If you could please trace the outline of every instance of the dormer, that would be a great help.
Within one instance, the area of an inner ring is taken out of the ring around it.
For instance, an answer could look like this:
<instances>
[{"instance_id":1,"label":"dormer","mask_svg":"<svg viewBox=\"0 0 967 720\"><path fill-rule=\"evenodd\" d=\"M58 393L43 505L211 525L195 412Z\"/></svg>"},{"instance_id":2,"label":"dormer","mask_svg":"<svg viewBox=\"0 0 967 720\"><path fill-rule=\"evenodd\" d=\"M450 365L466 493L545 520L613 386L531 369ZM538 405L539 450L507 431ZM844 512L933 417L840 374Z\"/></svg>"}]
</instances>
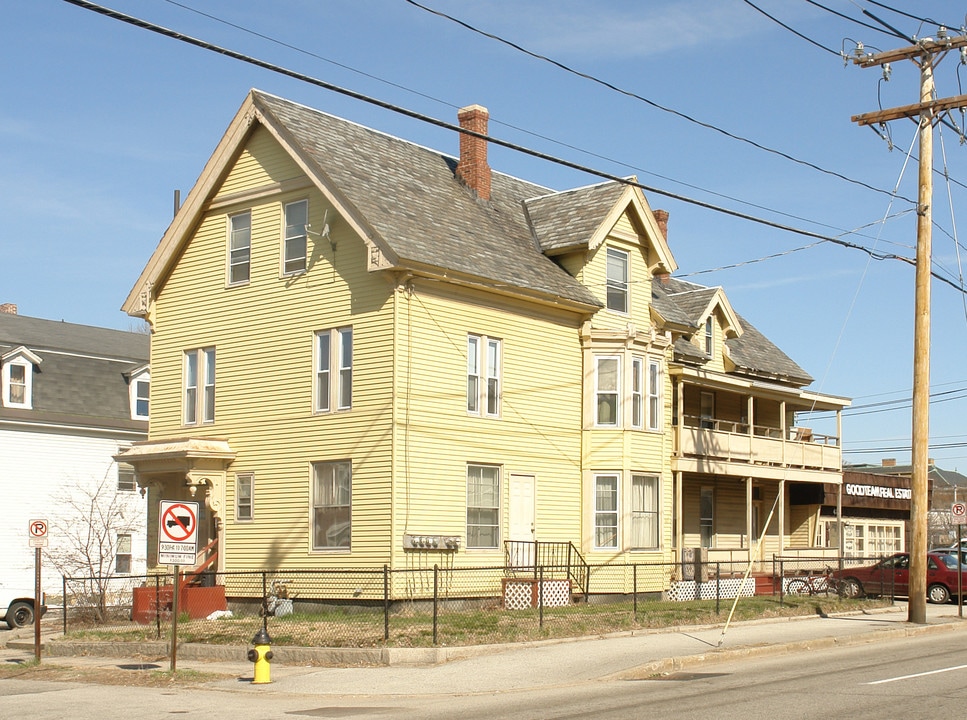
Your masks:
<instances>
[{"instance_id":1,"label":"dormer","mask_svg":"<svg viewBox=\"0 0 967 720\"><path fill-rule=\"evenodd\" d=\"M33 374L43 360L24 346L20 346L0 356L0 401L4 407L26 409L31 409L33 402Z\"/></svg>"},{"instance_id":2,"label":"dormer","mask_svg":"<svg viewBox=\"0 0 967 720\"><path fill-rule=\"evenodd\" d=\"M150 379L150 366L146 364L137 367L126 373L125 377L129 385L129 398L131 418L135 420L149 420Z\"/></svg>"}]
</instances>

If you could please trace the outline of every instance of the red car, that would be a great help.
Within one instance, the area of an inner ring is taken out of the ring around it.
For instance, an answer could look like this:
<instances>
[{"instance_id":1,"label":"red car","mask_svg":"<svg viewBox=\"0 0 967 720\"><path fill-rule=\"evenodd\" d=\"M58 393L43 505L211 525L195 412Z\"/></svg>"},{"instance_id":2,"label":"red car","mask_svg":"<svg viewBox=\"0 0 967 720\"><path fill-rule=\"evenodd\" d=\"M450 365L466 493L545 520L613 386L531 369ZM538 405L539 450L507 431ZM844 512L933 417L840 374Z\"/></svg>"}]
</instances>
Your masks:
<instances>
[{"instance_id":1,"label":"red car","mask_svg":"<svg viewBox=\"0 0 967 720\"><path fill-rule=\"evenodd\" d=\"M909 553L897 553L869 566L846 568L834 572L833 576L842 581L843 594L849 597L893 595L908 597L909 575ZM957 571L957 559L955 555L933 552L927 554L926 585L928 602L940 604L945 603L958 594ZM962 587L967 590L967 566L962 566Z\"/></svg>"}]
</instances>

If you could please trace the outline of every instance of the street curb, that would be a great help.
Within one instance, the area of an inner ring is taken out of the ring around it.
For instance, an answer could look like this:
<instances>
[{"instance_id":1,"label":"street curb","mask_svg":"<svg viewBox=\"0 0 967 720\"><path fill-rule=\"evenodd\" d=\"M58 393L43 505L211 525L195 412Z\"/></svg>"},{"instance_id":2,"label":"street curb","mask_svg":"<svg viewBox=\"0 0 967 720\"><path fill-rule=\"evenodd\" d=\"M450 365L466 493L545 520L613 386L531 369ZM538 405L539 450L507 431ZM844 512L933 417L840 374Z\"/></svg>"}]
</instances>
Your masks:
<instances>
[{"instance_id":1,"label":"street curb","mask_svg":"<svg viewBox=\"0 0 967 720\"><path fill-rule=\"evenodd\" d=\"M681 671L694 666L758 657L765 657L796 652L869 644L883 640L967 630L967 623L959 620L922 625L909 625L902 627L842 636L833 636L792 642L728 648L717 648L708 652L653 661L629 670L625 670L603 678L601 680L644 680Z\"/></svg>"}]
</instances>

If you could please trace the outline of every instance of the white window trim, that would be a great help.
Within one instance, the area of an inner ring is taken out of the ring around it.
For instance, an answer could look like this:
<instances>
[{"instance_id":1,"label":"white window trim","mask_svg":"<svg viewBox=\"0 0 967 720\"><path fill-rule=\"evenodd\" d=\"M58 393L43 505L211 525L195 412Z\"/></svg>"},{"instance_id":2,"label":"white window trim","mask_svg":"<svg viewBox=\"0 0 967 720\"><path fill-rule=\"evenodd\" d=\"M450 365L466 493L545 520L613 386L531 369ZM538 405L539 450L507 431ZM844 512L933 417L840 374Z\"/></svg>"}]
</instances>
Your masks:
<instances>
[{"instance_id":1,"label":"white window trim","mask_svg":"<svg viewBox=\"0 0 967 720\"><path fill-rule=\"evenodd\" d=\"M0 399L4 407L26 409L32 409L32 396L34 367L42 362L41 358L23 346L19 346L0 357L0 363L2 363L2 372L0 372L0 384L2 391ZM24 368L24 402L13 402L12 397L12 385L11 370L13 366Z\"/></svg>"},{"instance_id":2,"label":"white window trim","mask_svg":"<svg viewBox=\"0 0 967 720\"><path fill-rule=\"evenodd\" d=\"M631 303L630 290L631 286L630 267L630 252L618 248L608 247L606 250L606 266L605 270L606 280L606 292L605 305L608 310L624 315L630 314ZM608 273L610 263L608 262L611 257L619 258L623 260L625 275L625 280L620 280L611 278ZM621 291L624 297L624 309L613 308L609 301L611 289Z\"/></svg>"},{"instance_id":3,"label":"white window trim","mask_svg":"<svg viewBox=\"0 0 967 720\"><path fill-rule=\"evenodd\" d=\"M594 355L594 423L595 427L612 429L621 427L621 417L623 404L621 394L621 370L622 364L620 355ZM605 360L615 360L617 365L615 376L617 387L613 390L602 391L599 386L600 370L600 363ZM599 410L600 406L599 398L602 394L615 395L615 415L614 422L602 423Z\"/></svg>"},{"instance_id":4,"label":"white window trim","mask_svg":"<svg viewBox=\"0 0 967 720\"><path fill-rule=\"evenodd\" d=\"M663 427L663 386L662 365L660 361L651 358L647 361L645 383L645 398L647 421L647 429L651 431L661 431ZM652 382L653 374L651 373L654 368L654 382Z\"/></svg>"},{"instance_id":5,"label":"white window trim","mask_svg":"<svg viewBox=\"0 0 967 720\"><path fill-rule=\"evenodd\" d=\"M655 543L650 545L637 545L634 541L634 526L635 520L634 497L629 504L630 536L632 550L655 550L661 548L662 520L662 511L661 480L660 476L654 473L638 472L632 472L630 488L633 496L636 478L646 478L654 483L655 508L649 511L641 510L636 512L654 517L654 523Z\"/></svg>"},{"instance_id":6,"label":"white window trim","mask_svg":"<svg viewBox=\"0 0 967 720\"><path fill-rule=\"evenodd\" d=\"M215 379L208 383L209 365L212 365L213 373L217 367L216 355L214 346L199 348L194 348L183 353L182 410L182 421L185 426L213 424L215 420L214 399L216 384ZM194 413L189 414L188 399L188 373L189 359L192 355L196 358L196 385L191 387L195 389ZM211 418L206 416L209 395L213 398Z\"/></svg>"},{"instance_id":7,"label":"white window trim","mask_svg":"<svg viewBox=\"0 0 967 720\"><path fill-rule=\"evenodd\" d=\"M631 365L631 427L635 429L643 429L645 422L645 417L647 410L645 403L645 384L646 380L644 359L640 357L633 357Z\"/></svg>"},{"instance_id":8,"label":"white window trim","mask_svg":"<svg viewBox=\"0 0 967 720\"><path fill-rule=\"evenodd\" d=\"M350 410L353 403L353 390L354 338L352 325L316 331L313 335L313 359L312 402L314 414L322 414ZM328 403L324 406L320 401L319 391L323 382L328 384ZM328 357L324 357L320 348L320 340L323 336L328 338ZM344 351L347 338L350 356L346 359ZM348 403L343 402L344 390L348 390ZM321 364L324 358L327 362L325 369Z\"/></svg>"},{"instance_id":9,"label":"white window trim","mask_svg":"<svg viewBox=\"0 0 967 720\"><path fill-rule=\"evenodd\" d=\"M252 256L251 258L252 246L252 216L251 209L239 212L230 214L226 218L227 226L226 273L226 286L233 287L247 285L251 279ZM246 217L249 219L248 236L248 258L244 264L247 266L247 277L243 280L232 280L232 269L244 263L233 263L233 248L234 222L236 218Z\"/></svg>"},{"instance_id":10,"label":"white window trim","mask_svg":"<svg viewBox=\"0 0 967 720\"><path fill-rule=\"evenodd\" d=\"M503 536L503 468L499 465L484 463L468 463L466 467L465 485L466 495L466 507L465 518L466 524L467 550L476 550L489 551L501 548ZM486 507L481 505L470 506L470 468L486 468L496 471L496 507L490 509L496 509L497 516L496 527L496 539L494 546L484 545L471 545L471 539L470 526L468 514L471 507Z\"/></svg>"},{"instance_id":11,"label":"white window trim","mask_svg":"<svg viewBox=\"0 0 967 720\"><path fill-rule=\"evenodd\" d=\"M622 538L622 520L621 516L622 508L622 472L597 472L592 475L591 510L591 525L592 547L597 550L619 550L623 547ZM615 478L615 509L606 511L597 509L598 481L604 478ZM615 539L613 545L598 545L598 518L599 514L615 515Z\"/></svg>"},{"instance_id":12,"label":"white window trim","mask_svg":"<svg viewBox=\"0 0 967 720\"><path fill-rule=\"evenodd\" d=\"M254 473L250 472L242 472L236 473L235 492L235 521L239 523L250 523L254 521ZM240 494L239 489L242 483L247 483L249 489L248 506L248 515L244 517L239 512L241 505L239 501Z\"/></svg>"},{"instance_id":13,"label":"white window trim","mask_svg":"<svg viewBox=\"0 0 967 720\"><path fill-rule=\"evenodd\" d=\"M353 470L351 460L342 459L340 460L314 462L310 464L310 515L309 536L310 548L313 553L350 553L352 544L352 526L353 504L352 498L353 492ZM348 545L317 546L315 542L316 528L315 512L317 507L345 507L341 505L322 506L316 503L316 481L317 469L326 466L335 466L344 464L349 466L349 523L350 541Z\"/></svg>"},{"instance_id":14,"label":"white window trim","mask_svg":"<svg viewBox=\"0 0 967 720\"><path fill-rule=\"evenodd\" d=\"M137 420L148 420L150 416L150 383L151 379L149 370L145 368L133 371L129 379L129 394L131 418ZM149 385L149 394L147 399L148 405L148 414L141 414L138 411L138 401L140 398L138 392L139 383L146 383Z\"/></svg>"},{"instance_id":15,"label":"white window trim","mask_svg":"<svg viewBox=\"0 0 967 720\"><path fill-rule=\"evenodd\" d=\"M467 414L495 418L501 417L502 399L502 383L503 343L502 339L476 334L468 334L467 350L468 354L467 371ZM475 379L476 397L471 397L471 378ZM475 347L476 352L475 367L471 365L470 356ZM491 362L491 349L495 349L493 362Z\"/></svg>"},{"instance_id":16,"label":"white window trim","mask_svg":"<svg viewBox=\"0 0 967 720\"><path fill-rule=\"evenodd\" d=\"M290 201L283 204L282 215L280 266L281 276L286 277L303 274L308 270L309 248L308 230L309 222L309 215L308 198ZM287 237L288 223L287 218L288 208L299 204L305 204L306 208L305 214L306 222L302 232L305 243L305 251L302 257L302 267L297 269L289 270L286 269L287 261L286 250L288 235Z\"/></svg>"}]
</instances>

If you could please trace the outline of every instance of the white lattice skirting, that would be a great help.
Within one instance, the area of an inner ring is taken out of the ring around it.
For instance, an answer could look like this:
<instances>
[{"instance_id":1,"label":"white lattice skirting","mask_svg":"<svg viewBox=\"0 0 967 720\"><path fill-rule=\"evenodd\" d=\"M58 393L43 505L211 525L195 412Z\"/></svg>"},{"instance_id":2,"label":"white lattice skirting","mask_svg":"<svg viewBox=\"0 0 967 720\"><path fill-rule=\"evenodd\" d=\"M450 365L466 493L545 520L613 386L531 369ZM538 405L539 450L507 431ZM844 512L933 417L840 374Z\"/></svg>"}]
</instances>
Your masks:
<instances>
[{"instance_id":1,"label":"white lattice skirting","mask_svg":"<svg viewBox=\"0 0 967 720\"><path fill-rule=\"evenodd\" d=\"M744 579L740 578L728 578L701 583L693 581L686 581L674 582L666 594L667 599L673 601L687 601L699 599L732 598L739 596L746 596L750 597L755 595L755 581L752 577Z\"/></svg>"},{"instance_id":2,"label":"white lattice skirting","mask_svg":"<svg viewBox=\"0 0 967 720\"><path fill-rule=\"evenodd\" d=\"M503 593L504 608L511 610L526 609L538 607L539 602L545 607L565 607L570 604L571 596L570 581L561 579L543 581L519 579L504 579ZM540 591L543 597L538 597Z\"/></svg>"}]
</instances>

